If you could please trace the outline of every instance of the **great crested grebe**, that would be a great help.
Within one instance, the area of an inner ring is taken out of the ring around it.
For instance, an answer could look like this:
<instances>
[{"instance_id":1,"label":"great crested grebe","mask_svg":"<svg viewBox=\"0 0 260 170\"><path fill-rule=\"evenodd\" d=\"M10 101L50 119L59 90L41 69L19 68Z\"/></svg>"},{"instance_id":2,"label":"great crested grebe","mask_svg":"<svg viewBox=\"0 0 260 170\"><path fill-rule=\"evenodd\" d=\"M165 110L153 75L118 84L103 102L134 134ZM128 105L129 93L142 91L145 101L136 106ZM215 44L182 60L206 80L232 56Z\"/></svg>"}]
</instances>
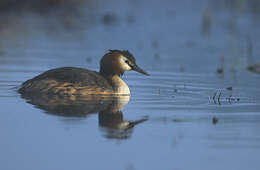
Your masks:
<instances>
[{"instance_id":1,"label":"great crested grebe","mask_svg":"<svg viewBox=\"0 0 260 170\"><path fill-rule=\"evenodd\" d=\"M102 58L100 62L100 71L98 72L93 71L81 68L71 67L65 67L49 70L31 79L24 82L18 92L22 94L35 95L33 94L54 95L64 96L75 95L111 95L115 94L120 95L130 95L130 91L128 87L124 81L120 78L124 73L124 71L128 71L132 70L136 71L145 75L149 75L149 74L136 65L136 61L134 57L131 53L127 51L113 50L109 50Z\"/></svg>"}]
</instances>

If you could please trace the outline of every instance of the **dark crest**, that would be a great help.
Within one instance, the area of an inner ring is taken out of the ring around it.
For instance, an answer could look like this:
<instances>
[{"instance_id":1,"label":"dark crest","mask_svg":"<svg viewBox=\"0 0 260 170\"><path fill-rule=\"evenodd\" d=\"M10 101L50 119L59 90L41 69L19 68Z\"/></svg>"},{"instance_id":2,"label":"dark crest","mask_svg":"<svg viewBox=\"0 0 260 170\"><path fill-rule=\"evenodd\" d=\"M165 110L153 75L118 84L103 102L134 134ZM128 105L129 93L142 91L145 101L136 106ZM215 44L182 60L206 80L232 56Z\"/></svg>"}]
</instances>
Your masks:
<instances>
[{"instance_id":1,"label":"dark crest","mask_svg":"<svg viewBox=\"0 0 260 170\"><path fill-rule=\"evenodd\" d=\"M123 51L119 50L109 50L109 52L114 53L112 52L116 52L120 53L134 63L136 63L136 60L134 56L127 50L121 50Z\"/></svg>"},{"instance_id":2,"label":"dark crest","mask_svg":"<svg viewBox=\"0 0 260 170\"><path fill-rule=\"evenodd\" d=\"M111 61L115 56L122 55L130 60L133 64L134 66L136 63L136 61L134 57L130 52L126 50L127 51L115 50L109 50L109 52L105 54L102 58L100 62L100 73L105 76L113 75L116 74L120 76L122 76L124 72L123 70L118 69L118 67L112 64L115 64Z\"/></svg>"}]
</instances>

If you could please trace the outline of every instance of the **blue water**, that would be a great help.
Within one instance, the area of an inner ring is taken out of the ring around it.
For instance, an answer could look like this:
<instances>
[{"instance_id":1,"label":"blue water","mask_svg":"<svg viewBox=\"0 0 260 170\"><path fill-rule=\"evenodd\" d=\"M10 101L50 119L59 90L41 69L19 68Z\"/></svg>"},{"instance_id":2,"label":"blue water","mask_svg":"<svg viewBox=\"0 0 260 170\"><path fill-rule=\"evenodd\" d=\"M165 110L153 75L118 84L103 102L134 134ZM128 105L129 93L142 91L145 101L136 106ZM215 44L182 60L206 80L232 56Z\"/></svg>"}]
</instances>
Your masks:
<instances>
[{"instance_id":1,"label":"blue water","mask_svg":"<svg viewBox=\"0 0 260 170\"><path fill-rule=\"evenodd\" d=\"M79 8L81 16L72 16L63 21L63 17L49 13L47 17L28 13L20 16L16 15L11 16L12 23L1 29L0 52L0 135L0 169L9 170L19 169L26 170L31 169L46 170L61 169L65 170L74 169L82 170L89 169L124 169L128 170L155 169L172 169L176 170L197 169L258 170L260 166L259 160L260 146L260 103L259 74L247 71L247 64L259 62L259 22L256 18L260 14L253 12L248 1L236 1L230 6L221 1L178 1L125 1L104 2L87 4ZM128 49L136 57L138 65L152 75L148 77L135 72L126 72L123 78L130 87L131 95L129 102L118 109L101 111L104 105L115 106L109 103L115 99L103 100L94 113L87 113L89 107L96 106L92 100L82 99L65 106L64 101L49 99L45 101L37 100L37 102L22 98L16 91L21 83L49 69L65 66L82 67L98 71L100 59L108 49ZM221 56L224 56L224 72L221 76L215 72L222 65ZM121 128L128 122L134 122L139 120L144 120L133 127ZM203 24L204 15L209 16L211 24ZM226 88L232 87L231 91Z\"/></svg>"}]
</instances>

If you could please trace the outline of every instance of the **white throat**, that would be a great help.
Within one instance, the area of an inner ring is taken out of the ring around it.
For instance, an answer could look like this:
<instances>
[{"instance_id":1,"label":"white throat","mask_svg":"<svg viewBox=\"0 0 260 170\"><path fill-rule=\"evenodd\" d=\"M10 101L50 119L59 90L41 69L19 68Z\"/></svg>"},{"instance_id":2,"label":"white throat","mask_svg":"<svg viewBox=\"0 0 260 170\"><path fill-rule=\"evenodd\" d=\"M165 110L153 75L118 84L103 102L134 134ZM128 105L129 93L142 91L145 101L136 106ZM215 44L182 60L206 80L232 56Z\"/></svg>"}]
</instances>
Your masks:
<instances>
[{"instance_id":1,"label":"white throat","mask_svg":"<svg viewBox=\"0 0 260 170\"><path fill-rule=\"evenodd\" d=\"M118 75L114 75L112 78L112 85L114 89L115 89L117 94L124 95L130 95L130 91L127 85Z\"/></svg>"}]
</instances>

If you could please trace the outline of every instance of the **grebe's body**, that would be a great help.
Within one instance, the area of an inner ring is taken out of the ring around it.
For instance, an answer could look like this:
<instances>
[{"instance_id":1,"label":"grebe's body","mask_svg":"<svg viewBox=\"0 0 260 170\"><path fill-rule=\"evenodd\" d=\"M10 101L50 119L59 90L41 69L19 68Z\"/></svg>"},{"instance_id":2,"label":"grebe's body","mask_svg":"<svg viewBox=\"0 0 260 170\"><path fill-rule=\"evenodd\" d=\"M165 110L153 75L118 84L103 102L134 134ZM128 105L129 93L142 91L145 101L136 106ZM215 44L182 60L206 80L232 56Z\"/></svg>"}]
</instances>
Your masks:
<instances>
[{"instance_id":1,"label":"grebe's body","mask_svg":"<svg viewBox=\"0 0 260 170\"><path fill-rule=\"evenodd\" d=\"M97 72L85 69L72 67L66 67L54 69L45 72L23 83L21 88L19 89L19 93L24 94L38 94L57 95L61 96L74 95L93 95L97 94L106 95L114 94L121 95L129 95L130 91L128 87L124 81L120 78L123 74L125 70L126 71L134 70L143 74L150 75L144 71L136 65L135 59L132 54L127 51L111 50L106 54L104 55L100 62L100 72Z\"/></svg>"}]
</instances>

